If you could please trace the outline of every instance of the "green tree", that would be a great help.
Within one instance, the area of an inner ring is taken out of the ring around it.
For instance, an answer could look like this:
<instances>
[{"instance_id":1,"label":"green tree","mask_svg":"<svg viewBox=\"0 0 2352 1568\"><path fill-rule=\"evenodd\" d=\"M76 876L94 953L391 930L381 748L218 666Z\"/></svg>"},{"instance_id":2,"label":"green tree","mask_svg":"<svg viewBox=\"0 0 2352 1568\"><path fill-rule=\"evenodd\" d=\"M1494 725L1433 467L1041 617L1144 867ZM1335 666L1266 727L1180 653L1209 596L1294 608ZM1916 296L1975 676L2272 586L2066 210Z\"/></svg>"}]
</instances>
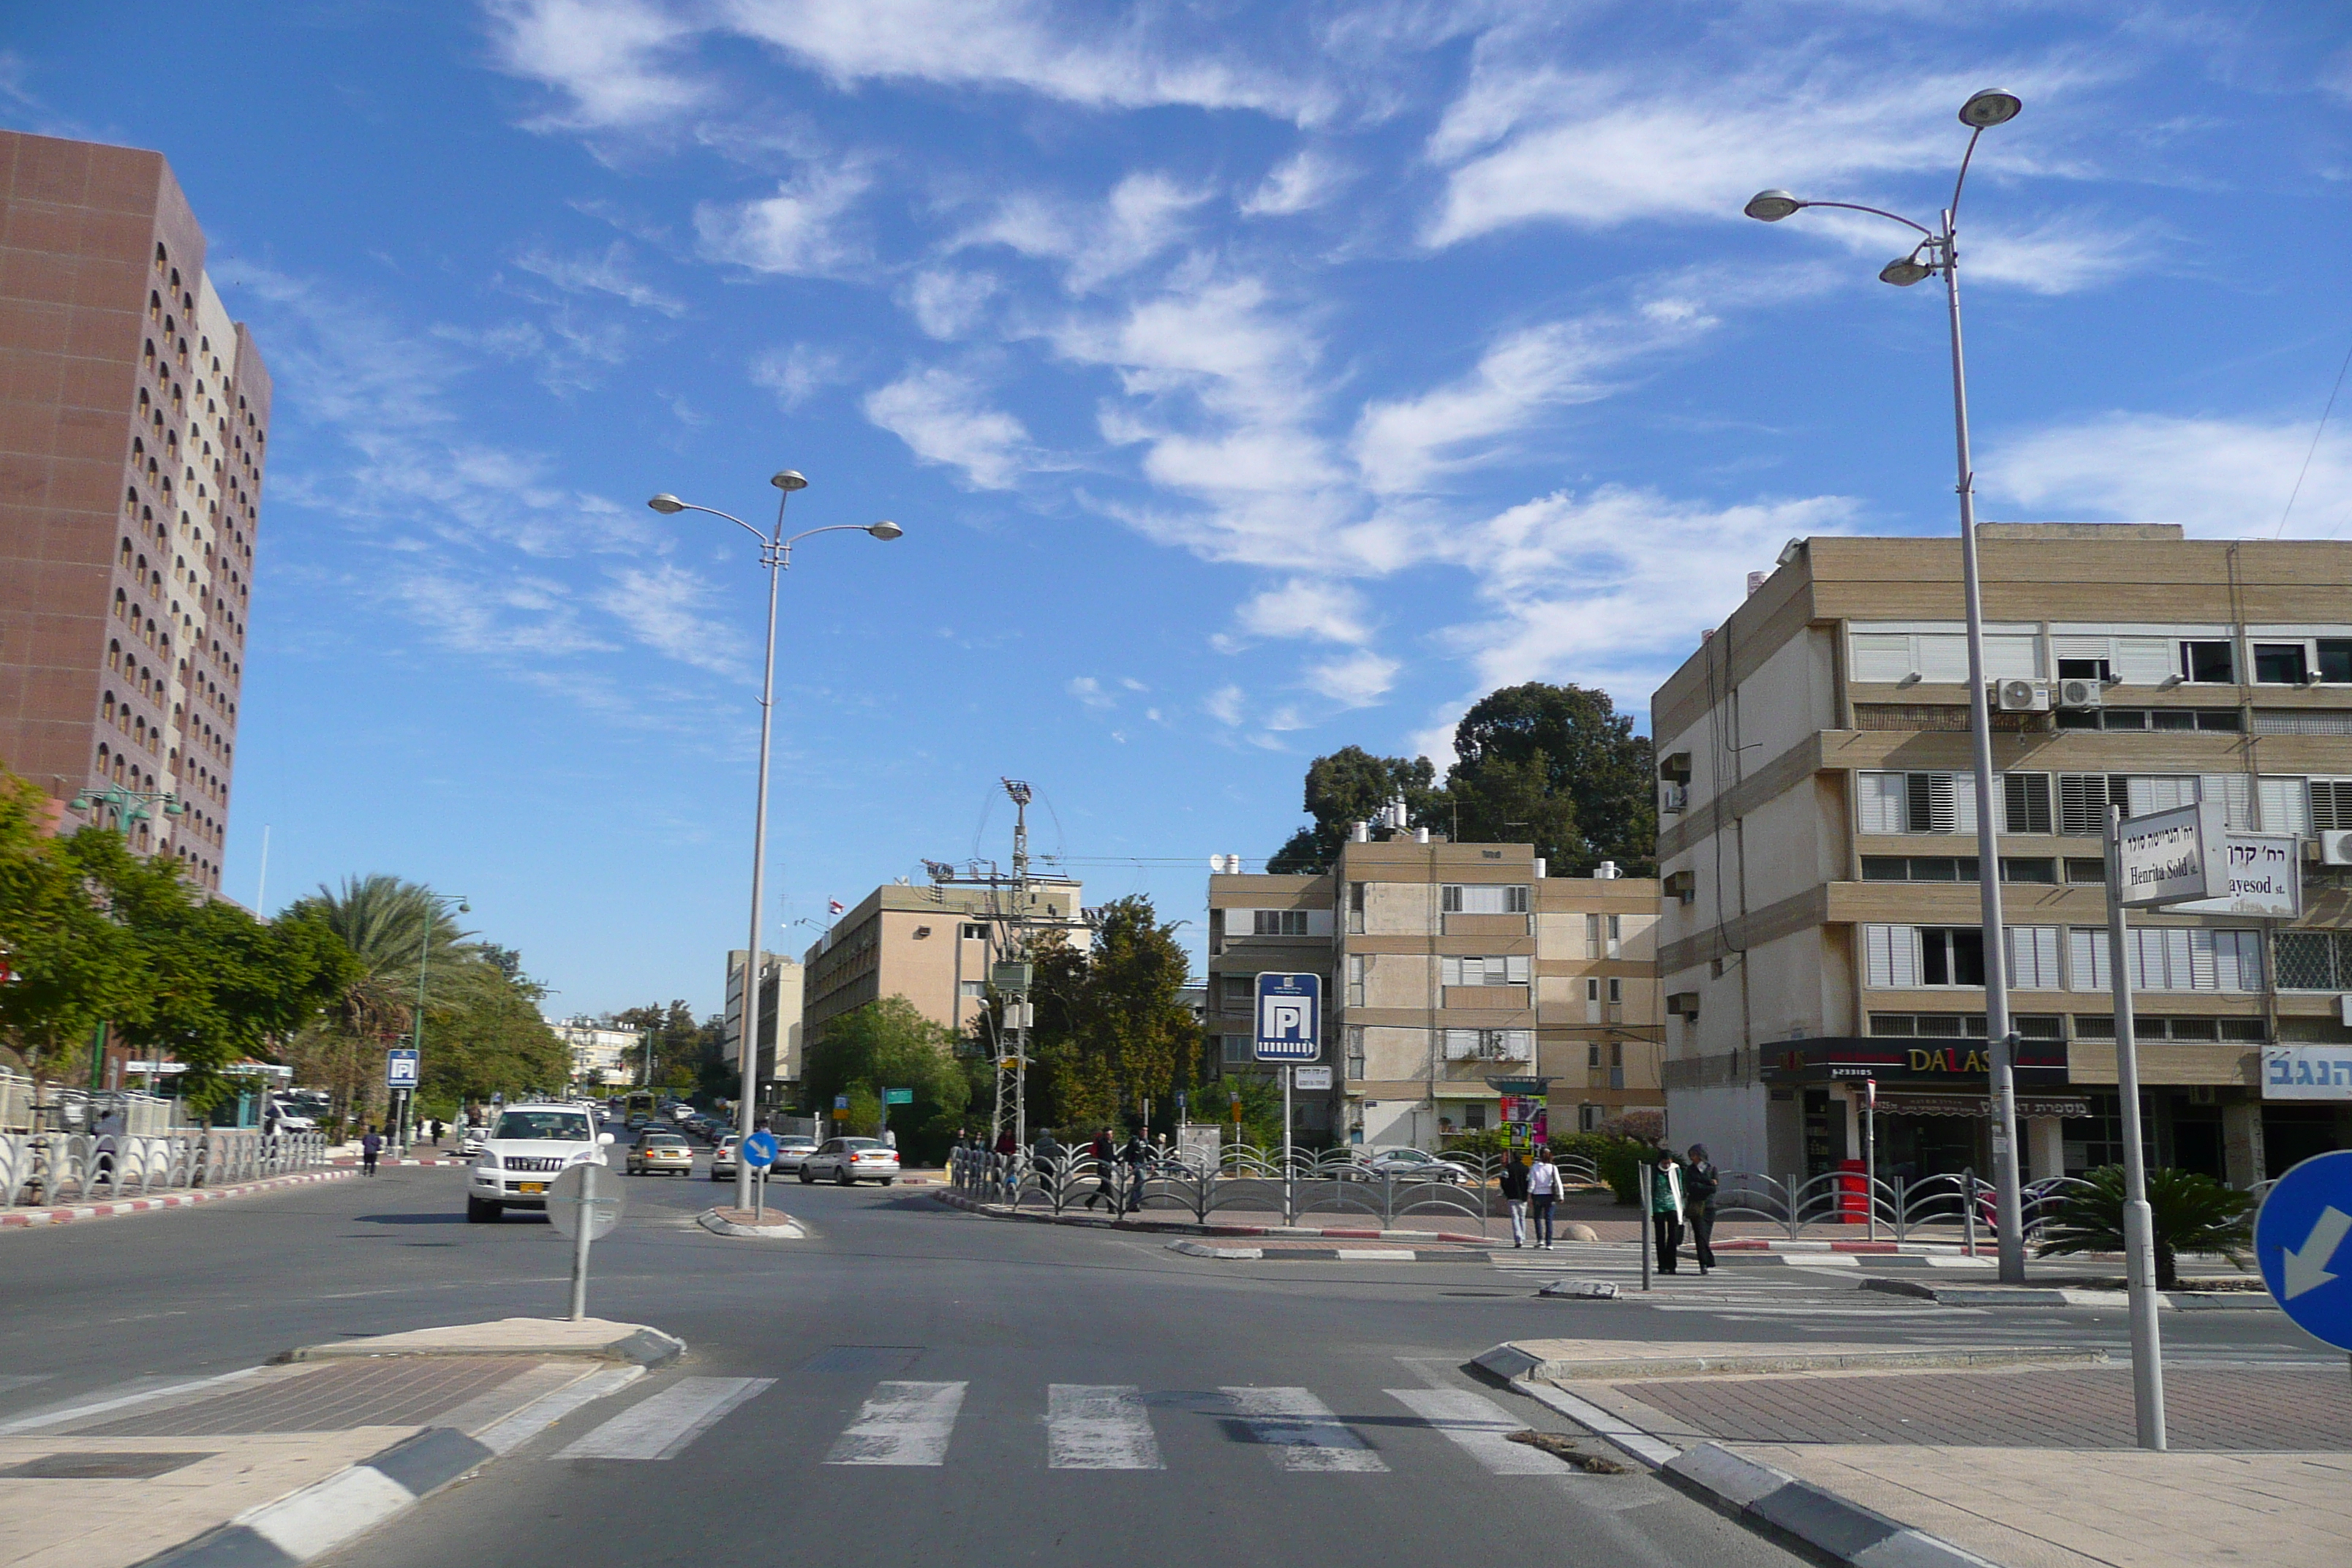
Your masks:
<instances>
[{"instance_id":1,"label":"green tree","mask_svg":"<svg viewBox=\"0 0 2352 1568\"><path fill-rule=\"evenodd\" d=\"M1032 996L1036 1015L1029 1083L1030 1124L1089 1135L1099 1127L1138 1124L1147 1100L1164 1120L1172 1110L1172 1093L1193 1086L1202 1042L1201 1030L1181 995L1190 965L1174 924L1160 922L1150 899L1136 895L1098 909L1091 942L1086 948L1053 943L1037 952Z\"/></svg>"},{"instance_id":2,"label":"green tree","mask_svg":"<svg viewBox=\"0 0 2352 1568\"><path fill-rule=\"evenodd\" d=\"M904 997L891 994L828 1020L823 1037L803 1051L803 1081L812 1102L830 1108L835 1096L847 1094L851 1102L845 1124L867 1131L879 1120L880 1091L893 1087L912 1090L912 1103L891 1110L890 1121L908 1152L927 1162L941 1155L969 1105L971 1084L952 1055L953 1036L946 1026L926 1018ZM875 1109L870 1114L863 1109L869 1100Z\"/></svg>"},{"instance_id":3,"label":"green tree","mask_svg":"<svg viewBox=\"0 0 2352 1568\"><path fill-rule=\"evenodd\" d=\"M44 832L50 804L45 791L13 774L0 773L0 946L15 979L0 988L0 1025L37 1074L50 1078L83 1060L98 1024L136 1013L143 998L136 944L128 929L110 917L94 899L81 866L62 841ZM82 833L111 837L100 829L85 828Z\"/></svg>"},{"instance_id":4,"label":"green tree","mask_svg":"<svg viewBox=\"0 0 2352 1568\"><path fill-rule=\"evenodd\" d=\"M1313 760L1305 774L1304 807L1313 821L1297 831L1266 864L1269 874L1315 873L1328 869L1336 860L1351 823L1371 819L1401 794L1405 798L1411 825L1444 827L1450 819L1433 764L1425 758L1376 757L1355 745Z\"/></svg>"},{"instance_id":5,"label":"green tree","mask_svg":"<svg viewBox=\"0 0 2352 1568\"><path fill-rule=\"evenodd\" d=\"M2217 1255L2242 1267L2250 1242L2249 1225L2254 1199L2208 1176L2161 1166L2147 1173L2147 1198L2151 1212L2158 1289L2169 1290L2179 1288L2178 1256L2184 1252ZM2120 1164L2090 1171L2087 1188L2071 1189L2054 1221L2043 1232L2036 1248L2040 1257L2124 1251L2125 1171Z\"/></svg>"},{"instance_id":6,"label":"green tree","mask_svg":"<svg viewBox=\"0 0 2352 1568\"><path fill-rule=\"evenodd\" d=\"M657 1085L677 1083L682 1087L692 1088L704 1053L703 1026L698 1023L688 1002L675 999L666 1007L656 1004L625 1009L614 1016L615 1026L652 1037L651 1081ZM641 1052L630 1064L642 1071L645 1058Z\"/></svg>"},{"instance_id":7,"label":"green tree","mask_svg":"<svg viewBox=\"0 0 2352 1568\"><path fill-rule=\"evenodd\" d=\"M1603 859L1614 860L1628 876L1655 874L1656 799L1651 742L1633 732L1631 717L1617 712L1606 692L1580 687L1532 682L1493 691L1470 709L1455 729L1457 762L1448 776L1448 795L1460 810L1460 838L1483 842L1532 841L1559 874L1587 875Z\"/></svg>"}]
</instances>

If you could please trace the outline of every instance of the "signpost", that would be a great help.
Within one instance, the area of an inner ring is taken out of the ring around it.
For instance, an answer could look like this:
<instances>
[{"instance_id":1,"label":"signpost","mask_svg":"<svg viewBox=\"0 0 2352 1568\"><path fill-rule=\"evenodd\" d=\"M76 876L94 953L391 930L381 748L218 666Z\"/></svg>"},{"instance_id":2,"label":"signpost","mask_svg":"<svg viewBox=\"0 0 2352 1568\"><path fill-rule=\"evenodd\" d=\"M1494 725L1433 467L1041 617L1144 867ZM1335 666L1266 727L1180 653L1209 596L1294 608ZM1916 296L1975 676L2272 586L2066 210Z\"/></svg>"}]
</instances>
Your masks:
<instances>
[{"instance_id":1,"label":"signpost","mask_svg":"<svg viewBox=\"0 0 2352 1568\"><path fill-rule=\"evenodd\" d=\"M1318 973L1264 972L1256 975L1256 1061L1286 1064L1318 1061L1321 1049L1320 1006L1321 977ZM1292 1072L1286 1067L1283 1078L1283 1158L1285 1224L1290 1224L1295 1216L1292 1164Z\"/></svg>"},{"instance_id":2,"label":"signpost","mask_svg":"<svg viewBox=\"0 0 2352 1568\"><path fill-rule=\"evenodd\" d=\"M763 1129L755 1131L742 1141L738 1155L748 1167L760 1173L760 1179L753 1184L755 1221L764 1215L764 1189L767 1172L775 1160L778 1151L778 1142L772 1132Z\"/></svg>"},{"instance_id":3,"label":"signpost","mask_svg":"<svg viewBox=\"0 0 2352 1568\"><path fill-rule=\"evenodd\" d=\"M2128 910L2164 908L2231 898L2232 862L2222 803L2208 801L2126 820L2119 807L2111 807L2106 846L2108 943L2126 1183L2124 1226L2137 1442L2142 1447L2160 1452L2168 1448L2155 1268L2152 1215L2147 1193L2134 1013Z\"/></svg>"},{"instance_id":4,"label":"signpost","mask_svg":"<svg viewBox=\"0 0 2352 1568\"><path fill-rule=\"evenodd\" d=\"M625 1207L624 1187L606 1166L593 1160L571 1165L551 1183L546 1198L549 1221L557 1234L573 1242L569 1318L576 1321L584 1319L587 1268L591 1243L612 1232Z\"/></svg>"},{"instance_id":5,"label":"signpost","mask_svg":"<svg viewBox=\"0 0 2352 1568\"><path fill-rule=\"evenodd\" d=\"M2272 1186L2258 1210L2253 1231L2257 1264L2267 1288L2283 1310L2303 1330L2342 1351L2352 1352L2352 1251L2343 1245L2352 1233L2352 1152L2337 1151L2302 1161Z\"/></svg>"},{"instance_id":6,"label":"signpost","mask_svg":"<svg viewBox=\"0 0 2352 1568\"><path fill-rule=\"evenodd\" d=\"M400 1139L399 1130L406 1125L406 1102L418 1085L420 1077L420 1051L414 1047L395 1047L386 1051L385 1079L390 1101L388 1121L390 1136L396 1142Z\"/></svg>"}]
</instances>

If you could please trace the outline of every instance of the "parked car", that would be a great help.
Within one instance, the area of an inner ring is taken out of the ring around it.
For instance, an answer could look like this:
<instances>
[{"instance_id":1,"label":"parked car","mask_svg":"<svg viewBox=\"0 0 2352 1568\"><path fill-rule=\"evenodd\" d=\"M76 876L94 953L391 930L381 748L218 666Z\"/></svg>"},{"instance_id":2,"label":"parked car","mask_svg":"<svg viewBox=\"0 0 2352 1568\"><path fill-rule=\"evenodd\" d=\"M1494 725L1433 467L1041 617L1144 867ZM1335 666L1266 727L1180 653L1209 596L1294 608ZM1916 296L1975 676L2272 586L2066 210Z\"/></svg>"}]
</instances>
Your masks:
<instances>
[{"instance_id":1,"label":"parked car","mask_svg":"<svg viewBox=\"0 0 2352 1568\"><path fill-rule=\"evenodd\" d=\"M898 1151L873 1138L852 1137L828 1140L801 1160L798 1169L799 1179L805 1184L825 1177L843 1186L871 1179L887 1186L898 1179L901 1171Z\"/></svg>"},{"instance_id":2,"label":"parked car","mask_svg":"<svg viewBox=\"0 0 2352 1568\"><path fill-rule=\"evenodd\" d=\"M1469 1168L1412 1147L1380 1151L1360 1157L1357 1163L1372 1173L1391 1178L1463 1184L1475 1179Z\"/></svg>"},{"instance_id":3,"label":"parked car","mask_svg":"<svg viewBox=\"0 0 2352 1568\"><path fill-rule=\"evenodd\" d=\"M625 1161L625 1172L630 1174L669 1173L691 1174L694 1159L693 1150L684 1138L676 1133L646 1132L632 1146Z\"/></svg>"},{"instance_id":4,"label":"parked car","mask_svg":"<svg viewBox=\"0 0 2352 1568\"><path fill-rule=\"evenodd\" d=\"M547 1190L557 1175L572 1165L584 1163L609 1163L604 1151L614 1141L613 1133L597 1131L593 1116L573 1105L553 1102L510 1105L502 1110L477 1158L467 1187L467 1218L478 1224L497 1220L506 1207L545 1210Z\"/></svg>"},{"instance_id":5,"label":"parked car","mask_svg":"<svg viewBox=\"0 0 2352 1568\"><path fill-rule=\"evenodd\" d=\"M797 1172L808 1156L819 1148L818 1140L804 1136L779 1136L777 1156L771 1168L773 1173Z\"/></svg>"}]
</instances>

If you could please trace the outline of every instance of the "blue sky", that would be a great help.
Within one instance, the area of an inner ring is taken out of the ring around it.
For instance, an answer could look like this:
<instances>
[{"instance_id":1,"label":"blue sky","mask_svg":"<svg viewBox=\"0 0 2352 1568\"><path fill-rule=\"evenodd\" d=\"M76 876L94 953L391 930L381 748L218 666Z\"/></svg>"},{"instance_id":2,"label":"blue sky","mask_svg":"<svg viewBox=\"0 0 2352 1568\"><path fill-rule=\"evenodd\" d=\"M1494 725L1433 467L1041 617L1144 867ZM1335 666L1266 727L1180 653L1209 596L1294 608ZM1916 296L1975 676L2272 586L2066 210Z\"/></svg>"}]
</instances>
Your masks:
<instances>
[{"instance_id":1,"label":"blue sky","mask_svg":"<svg viewBox=\"0 0 2352 1568\"><path fill-rule=\"evenodd\" d=\"M1933 216L1964 143L1958 103L1997 83L2028 106L1982 144L1962 218L1971 374L1985 516L2178 520L2205 536L2326 536L2352 522L2352 405L2312 445L2352 331L2343 258L2352 184L2352 22L2337 4L1448 4L1064 5L953 0L325 0L208 7L203 24L157 30L144 7L93 3L14 12L0 52L0 121L164 151L211 236L214 276L277 376L226 886L251 902L269 828L268 903L347 873L388 870L470 896L483 934L520 947L565 1013L681 996L716 1005L723 950L744 942L761 577L727 523L645 510L657 489L765 521L774 468L804 469L797 526L898 520L904 540L814 539L785 582L769 939L797 952L827 904L941 859L1007 854L1001 773L1039 787L1036 837L1103 898L1140 890L1197 924L1207 855L1269 853L1297 823L1304 763L1343 743L1446 756L1451 721L1485 689L1529 678L1600 684L1633 710L1791 535L1950 529L1949 403L1939 297L1876 283L1897 231L1818 212L1768 228L1738 215L1763 185Z\"/></svg>"}]
</instances>

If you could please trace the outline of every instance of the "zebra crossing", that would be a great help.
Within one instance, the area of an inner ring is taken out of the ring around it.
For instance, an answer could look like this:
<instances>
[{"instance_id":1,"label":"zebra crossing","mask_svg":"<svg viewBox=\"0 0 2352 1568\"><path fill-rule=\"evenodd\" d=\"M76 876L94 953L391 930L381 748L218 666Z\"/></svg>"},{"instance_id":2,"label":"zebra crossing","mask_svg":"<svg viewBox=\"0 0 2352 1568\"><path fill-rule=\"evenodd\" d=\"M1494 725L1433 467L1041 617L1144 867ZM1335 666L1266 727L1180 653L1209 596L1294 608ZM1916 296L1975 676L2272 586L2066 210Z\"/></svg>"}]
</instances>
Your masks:
<instances>
[{"instance_id":1,"label":"zebra crossing","mask_svg":"<svg viewBox=\"0 0 2352 1568\"><path fill-rule=\"evenodd\" d=\"M1048 1470L1162 1472L1171 1468L1158 1423L1192 1418L1227 1442L1261 1447L1274 1470L1294 1474L1386 1475L1409 1445L1376 1446L1358 1426L1420 1428L1444 1437L1448 1448L1492 1475L1572 1477L1576 1472L1543 1450L1509 1440L1529 1422L1483 1394L1467 1388L1430 1386L1382 1390L1391 1406L1345 1418L1311 1388L1236 1384L1213 1391L1154 1394L1133 1384L1051 1384L1044 1390L1043 1458ZM824 1451L824 1466L940 1468L955 1458L971 1383L891 1379L876 1383ZM775 1379L686 1376L609 1418L549 1456L554 1459L661 1462L677 1458L725 1418L771 1389ZM1036 1420L1034 1407L1013 1416L1025 1426Z\"/></svg>"}]
</instances>

